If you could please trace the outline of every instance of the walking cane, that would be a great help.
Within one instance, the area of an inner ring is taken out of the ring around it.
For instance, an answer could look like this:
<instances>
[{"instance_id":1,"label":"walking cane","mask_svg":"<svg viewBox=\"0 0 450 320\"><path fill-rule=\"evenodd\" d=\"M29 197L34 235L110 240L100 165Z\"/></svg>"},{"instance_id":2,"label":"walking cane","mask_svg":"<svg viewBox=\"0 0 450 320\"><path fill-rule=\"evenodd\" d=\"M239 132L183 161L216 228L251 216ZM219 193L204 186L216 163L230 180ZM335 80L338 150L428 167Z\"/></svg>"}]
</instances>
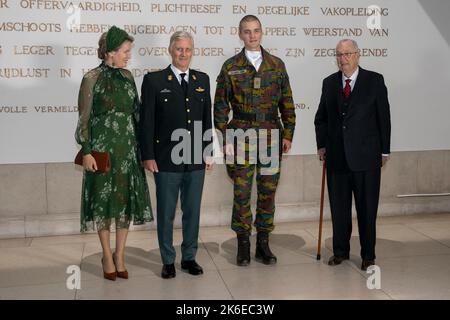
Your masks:
<instances>
[{"instance_id":1,"label":"walking cane","mask_svg":"<svg viewBox=\"0 0 450 320\"><path fill-rule=\"evenodd\" d=\"M324 196L325 179L326 167L326 162L324 158L323 162L322 177L321 190L320 209L319 230L318 242L317 255L316 260L320 260L321 258L321 246L322 230L323 216Z\"/></svg>"}]
</instances>

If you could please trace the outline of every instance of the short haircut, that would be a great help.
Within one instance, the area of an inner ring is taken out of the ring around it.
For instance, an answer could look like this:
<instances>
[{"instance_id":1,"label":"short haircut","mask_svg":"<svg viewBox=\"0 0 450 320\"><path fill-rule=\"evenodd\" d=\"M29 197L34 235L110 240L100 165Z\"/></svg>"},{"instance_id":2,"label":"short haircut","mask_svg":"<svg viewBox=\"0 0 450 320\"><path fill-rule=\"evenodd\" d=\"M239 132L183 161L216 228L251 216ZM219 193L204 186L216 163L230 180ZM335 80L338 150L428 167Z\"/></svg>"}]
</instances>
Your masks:
<instances>
[{"instance_id":1,"label":"short haircut","mask_svg":"<svg viewBox=\"0 0 450 320\"><path fill-rule=\"evenodd\" d=\"M342 43L345 42L351 42L353 46L355 49L355 50L359 51L359 49L358 45L356 41L352 39L343 39L339 41L337 45L337 46Z\"/></svg>"},{"instance_id":2,"label":"short haircut","mask_svg":"<svg viewBox=\"0 0 450 320\"><path fill-rule=\"evenodd\" d=\"M239 33L241 33L243 26L243 24L248 22L257 21L262 29L262 25L259 19L254 15L246 15L240 20L239 25Z\"/></svg>"},{"instance_id":3,"label":"short haircut","mask_svg":"<svg viewBox=\"0 0 450 320\"><path fill-rule=\"evenodd\" d=\"M178 31L174 33L173 33L171 37L170 38L169 51L171 51L173 45L176 41L184 39L188 39L191 40L192 46L193 48L194 46L194 40L191 34L192 33L190 33L186 31Z\"/></svg>"}]
</instances>

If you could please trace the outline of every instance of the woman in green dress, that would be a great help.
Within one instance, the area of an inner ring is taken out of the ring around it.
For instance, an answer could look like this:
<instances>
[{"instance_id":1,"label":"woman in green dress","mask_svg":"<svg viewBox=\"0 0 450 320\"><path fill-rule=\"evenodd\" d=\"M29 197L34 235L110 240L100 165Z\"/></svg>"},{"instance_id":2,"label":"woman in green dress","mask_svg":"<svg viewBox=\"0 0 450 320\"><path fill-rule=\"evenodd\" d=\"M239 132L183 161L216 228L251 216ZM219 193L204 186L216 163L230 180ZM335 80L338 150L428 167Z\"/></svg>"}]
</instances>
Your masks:
<instances>
[{"instance_id":1,"label":"woman in green dress","mask_svg":"<svg viewBox=\"0 0 450 320\"><path fill-rule=\"evenodd\" d=\"M124 258L125 243L131 221L136 225L152 221L153 218L148 188L144 170L141 164L136 137L139 111L139 100L134 79L130 71L124 69L130 58L133 38L124 31L114 26L100 37L98 55L102 62L98 67L90 71L83 77L78 98L79 118L76 134L76 140L82 147L84 171L81 200L81 232L97 229L103 250L102 266L105 279L114 280L118 277L128 278ZM108 152L111 160L111 170L107 173L97 173L97 164L90 151ZM110 225L115 223L116 233L116 246L114 255L110 247Z\"/></svg>"}]
</instances>

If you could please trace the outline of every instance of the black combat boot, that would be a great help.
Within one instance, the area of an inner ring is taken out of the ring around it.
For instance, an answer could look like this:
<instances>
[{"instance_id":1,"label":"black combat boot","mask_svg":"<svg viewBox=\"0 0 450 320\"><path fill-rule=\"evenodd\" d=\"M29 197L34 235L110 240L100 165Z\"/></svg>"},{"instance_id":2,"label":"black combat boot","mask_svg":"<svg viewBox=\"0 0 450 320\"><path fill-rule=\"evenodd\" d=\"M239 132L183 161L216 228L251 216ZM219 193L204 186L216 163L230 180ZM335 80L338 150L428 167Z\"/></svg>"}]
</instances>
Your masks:
<instances>
[{"instance_id":1,"label":"black combat boot","mask_svg":"<svg viewBox=\"0 0 450 320\"><path fill-rule=\"evenodd\" d=\"M238 242L237 263L238 266L248 266L250 263L250 244L249 235L247 234L238 234L237 236Z\"/></svg>"},{"instance_id":2,"label":"black combat boot","mask_svg":"<svg viewBox=\"0 0 450 320\"><path fill-rule=\"evenodd\" d=\"M278 261L276 257L271 251L269 247L269 234L266 232L261 231L257 233L257 241L255 257L257 260L262 262L267 265L274 264Z\"/></svg>"}]
</instances>

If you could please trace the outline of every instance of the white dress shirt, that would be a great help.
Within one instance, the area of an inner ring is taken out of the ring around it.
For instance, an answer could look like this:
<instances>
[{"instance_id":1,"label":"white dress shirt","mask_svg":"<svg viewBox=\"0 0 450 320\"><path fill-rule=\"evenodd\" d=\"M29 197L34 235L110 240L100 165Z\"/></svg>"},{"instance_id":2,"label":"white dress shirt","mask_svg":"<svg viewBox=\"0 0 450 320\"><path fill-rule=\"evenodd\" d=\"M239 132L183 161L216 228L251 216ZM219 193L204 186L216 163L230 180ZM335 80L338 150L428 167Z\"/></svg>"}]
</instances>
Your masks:
<instances>
[{"instance_id":1,"label":"white dress shirt","mask_svg":"<svg viewBox=\"0 0 450 320\"><path fill-rule=\"evenodd\" d=\"M171 64L171 66L170 64L171 69L175 75L180 85L181 85L181 78L180 74L183 73L187 74L186 75L184 78L187 83L189 83L189 69L188 69L184 72L180 70Z\"/></svg>"},{"instance_id":2,"label":"white dress shirt","mask_svg":"<svg viewBox=\"0 0 450 320\"><path fill-rule=\"evenodd\" d=\"M256 71L258 71L263 59L261 50L257 51L250 51L246 49L245 50L245 54L249 62L255 67Z\"/></svg>"},{"instance_id":3,"label":"white dress shirt","mask_svg":"<svg viewBox=\"0 0 450 320\"><path fill-rule=\"evenodd\" d=\"M358 75L359 73L359 66L350 77L346 77L343 72L342 75L342 87L345 88L347 78L351 80L350 84L351 90L352 92Z\"/></svg>"}]
</instances>

